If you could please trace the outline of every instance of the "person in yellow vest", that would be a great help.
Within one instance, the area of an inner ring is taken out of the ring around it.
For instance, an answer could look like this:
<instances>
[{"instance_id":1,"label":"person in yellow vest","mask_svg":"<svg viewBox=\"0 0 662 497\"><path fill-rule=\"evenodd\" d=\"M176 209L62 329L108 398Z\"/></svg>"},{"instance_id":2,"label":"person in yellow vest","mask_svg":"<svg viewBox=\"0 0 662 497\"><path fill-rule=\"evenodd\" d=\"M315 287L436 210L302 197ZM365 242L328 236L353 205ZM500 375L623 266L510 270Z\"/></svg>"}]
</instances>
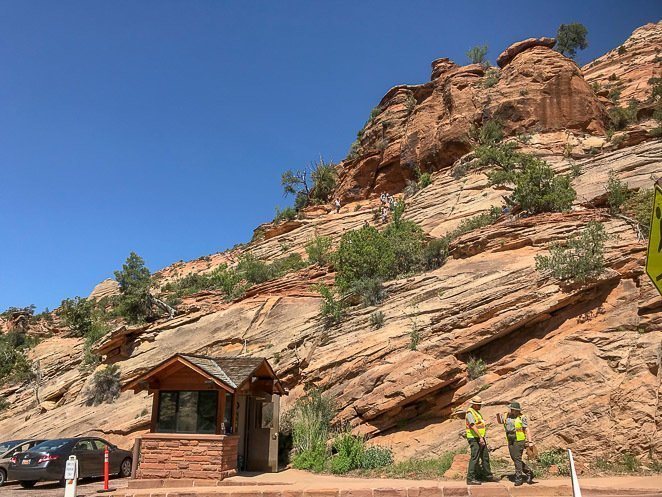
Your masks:
<instances>
[{"instance_id":1,"label":"person in yellow vest","mask_svg":"<svg viewBox=\"0 0 662 497\"><path fill-rule=\"evenodd\" d=\"M512 401L508 406L510 410L504 421L504 423L510 456L514 463L515 467L515 486L522 486L525 477L528 484L533 484L533 471L527 466L522 457L527 445L533 442L528 429L528 421L526 417L522 415L522 409L520 403Z\"/></svg>"},{"instance_id":2,"label":"person in yellow vest","mask_svg":"<svg viewBox=\"0 0 662 497\"><path fill-rule=\"evenodd\" d=\"M480 485L481 481L499 481L492 473L490 465L489 455L489 451L485 437L486 433L486 425L481 413L482 399L476 395L470 401L470 406L465 415L466 435L470 448L470 457L467 474L467 485Z\"/></svg>"}]
</instances>

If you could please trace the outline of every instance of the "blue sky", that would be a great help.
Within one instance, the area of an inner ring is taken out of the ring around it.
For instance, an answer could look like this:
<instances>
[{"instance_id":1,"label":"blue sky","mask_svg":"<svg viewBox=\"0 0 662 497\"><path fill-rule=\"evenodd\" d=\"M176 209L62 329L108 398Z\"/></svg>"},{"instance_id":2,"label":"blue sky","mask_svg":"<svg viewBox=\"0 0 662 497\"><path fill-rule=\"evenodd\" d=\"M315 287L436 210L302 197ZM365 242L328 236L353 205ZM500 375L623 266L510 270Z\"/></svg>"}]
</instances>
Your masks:
<instances>
[{"instance_id":1,"label":"blue sky","mask_svg":"<svg viewBox=\"0 0 662 497\"><path fill-rule=\"evenodd\" d=\"M340 161L374 105L395 84L425 82L429 77L431 60L445 55L465 64L465 52L474 45L489 44L491 61L510 43L531 36L554 35L559 23L583 22L589 30L589 48L577 56L583 63L620 44L637 26L659 19L662 10L658 1L452 2L434 1L228 1L218 0L42 1L0 1L0 309L33 304L55 308L63 298L87 294L98 281L111 276L132 249L144 257L150 269L216 252L250 239L253 227L273 217L275 205L285 206L279 182L282 170L303 166L320 155Z\"/></svg>"}]
</instances>

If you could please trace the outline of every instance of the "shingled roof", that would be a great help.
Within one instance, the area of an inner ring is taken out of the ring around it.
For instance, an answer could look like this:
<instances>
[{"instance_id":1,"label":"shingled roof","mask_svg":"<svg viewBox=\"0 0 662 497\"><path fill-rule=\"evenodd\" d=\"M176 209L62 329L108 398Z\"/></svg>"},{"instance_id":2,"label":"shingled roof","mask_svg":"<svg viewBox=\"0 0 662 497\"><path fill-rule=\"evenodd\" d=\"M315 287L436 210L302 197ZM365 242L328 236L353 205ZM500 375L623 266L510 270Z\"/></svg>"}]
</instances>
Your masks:
<instances>
[{"instance_id":1,"label":"shingled roof","mask_svg":"<svg viewBox=\"0 0 662 497\"><path fill-rule=\"evenodd\" d=\"M265 358L257 357L213 357L189 354L176 354L159 365L153 368L124 386L123 390L133 389L135 391L142 389L141 382L143 383L151 377L158 374L159 370L177 360L188 363L210 377L214 381L224 385L234 390L238 389L252 377L264 363L270 374L275 380L275 385L282 394L286 393L268 362Z\"/></svg>"}]
</instances>

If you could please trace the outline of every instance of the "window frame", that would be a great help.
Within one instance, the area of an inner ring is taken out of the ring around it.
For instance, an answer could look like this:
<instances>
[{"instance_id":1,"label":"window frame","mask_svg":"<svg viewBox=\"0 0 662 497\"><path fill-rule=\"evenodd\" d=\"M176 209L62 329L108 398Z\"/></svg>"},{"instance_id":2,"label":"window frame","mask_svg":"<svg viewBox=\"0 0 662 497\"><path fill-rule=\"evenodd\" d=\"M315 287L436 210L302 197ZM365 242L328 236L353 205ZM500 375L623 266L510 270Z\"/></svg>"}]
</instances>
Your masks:
<instances>
[{"instance_id":1,"label":"window frame","mask_svg":"<svg viewBox=\"0 0 662 497\"><path fill-rule=\"evenodd\" d=\"M155 415L154 428L156 433L187 434L197 434L202 435L217 434L219 429L219 410L220 396L218 390L158 390L158 396L157 411ZM196 431L178 431L180 408L180 394L183 392L196 394L196 409L195 411ZM214 397L215 401L213 411L214 429L211 431L200 432L197 425L200 418L199 398L201 393L215 393ZM173 416L174 420L174 429L170 430L163 430L161 423L161 416L163 404L162 397L163 394L173 395L175 407Z\"/></svg>"}]
</instances>

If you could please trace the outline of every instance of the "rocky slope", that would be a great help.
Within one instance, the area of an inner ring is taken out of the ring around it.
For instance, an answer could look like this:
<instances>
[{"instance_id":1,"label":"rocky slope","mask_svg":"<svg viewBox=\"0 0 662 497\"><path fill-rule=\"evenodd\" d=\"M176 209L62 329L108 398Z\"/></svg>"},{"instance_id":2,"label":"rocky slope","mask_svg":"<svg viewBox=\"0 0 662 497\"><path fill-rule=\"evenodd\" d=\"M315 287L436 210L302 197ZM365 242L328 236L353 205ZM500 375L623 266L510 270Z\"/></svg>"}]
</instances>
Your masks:
<instances>
[{"instance_id":1,"label":"rocky slope","mask_svg":"<svg viewBox=\"0 0 662 497\"><path fill-rule=\"evenodd\" d=\"M463 426L451 412L479 392L487 401L486 412L489 420L512 399L522 400L541 448L571 447L581 459L630 451L643 459L662 456L662 370L662 300L643 272L646 246L629 223L604 210L607 176L612 169L632 189L648 187L662 174L662 141L650 139L635 126L623 134L633 139L616 146L604 137L606 108L574 62L549 49L550 41L534 40L506 51L497 83L486 87L484 69L479 66L460 67L445 58L434 62L431 83L390 89L380 105L383 109L363 131L358 157L340 164L340 193L346 201L339 215L312 208L302 220L261 228L262 238L246 246L163 269L155 276L160 283L233 262L245 250L264 260L274 260L287 251L304 252L304 246L314 235L328 235L336 242L345 231L373 222L374 195L382 191L398 192L413 175L411 164L433 172L432 184L408 199L405 216L419 223L429 236L438 237L452 231L461 221L502 203L506 190L489 186L484 171L454 174L453 164L473 148L468 133L487 116L500 118L509 134L527 133L522 147L549 160L557 172L581 171L572 183L578 194L572 212L524 217L504 215L493 225L465 234L451 244L451 258L440 269L386 283L388 297L378 308L353 307L342 324L325 331L319 321L319 298L311 285L334 280L325 268L310 267L253 288L244 298L228 303L217 292L203 292L184 299L186 314L147 326L115 330L96 347L111 362L119 364L124 383L175 352L210 354L251 354L268 356L291 391L283 406L289 407L309 383L321 386L335 399L339 419L394 449L397 458L438 454L466 443L457 435ZM14 436L98 433L125 444L148 426L150 404L145 394L123 393L113 406L86 406L90 375L79 370L83 353L81 340L58 333L36 346L32 359L39 359L43 375L37 407L32 387L20 386L4 390L12 408L0 413L0 433ZM603 222L609 234L604 274L586 286L563 286L536 271L534 257L547 251L552 243L565 240L592 219ZM643 53L647 43L659 47L660 23L640 28L626 44ZM470 357L481 357L487 365L487 374L471 381L466 368ZM385 313L384 327L373 330L368 319L376 309ZM105 282L94 290L98 296L115 292L114 284ZM409 348L413 329L419 334L417 351ZM491 442L500 451L505 450L499 434ZM588 421L595 436L584 436ZM610 51L610 64L621 64Z\"/></svg>"}]
</instances>

